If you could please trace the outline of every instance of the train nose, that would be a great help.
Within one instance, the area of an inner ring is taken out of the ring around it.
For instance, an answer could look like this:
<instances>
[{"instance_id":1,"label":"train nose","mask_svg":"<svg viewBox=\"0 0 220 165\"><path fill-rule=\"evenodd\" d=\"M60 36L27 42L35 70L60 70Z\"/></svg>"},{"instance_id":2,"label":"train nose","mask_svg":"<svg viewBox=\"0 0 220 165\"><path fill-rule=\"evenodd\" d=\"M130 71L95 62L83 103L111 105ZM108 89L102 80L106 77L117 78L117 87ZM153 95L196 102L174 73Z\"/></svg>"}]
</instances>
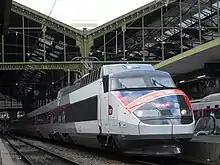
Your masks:
<instances>
[{"instance_id":1,"label":"train nose","mask_svg":"<svg viewBox=\"0 0 220 165\"><path fill-rule=\"evenodd\" d=\"M139 123L139 134L142 135L147 135L158 138L161 137L167 139L171 139L172 137L173 128L169 121L160 119L147 119L145 120L141 120ZM158 135L158 137L154 136L157 135Z\"/></svg>"}]
</instances>

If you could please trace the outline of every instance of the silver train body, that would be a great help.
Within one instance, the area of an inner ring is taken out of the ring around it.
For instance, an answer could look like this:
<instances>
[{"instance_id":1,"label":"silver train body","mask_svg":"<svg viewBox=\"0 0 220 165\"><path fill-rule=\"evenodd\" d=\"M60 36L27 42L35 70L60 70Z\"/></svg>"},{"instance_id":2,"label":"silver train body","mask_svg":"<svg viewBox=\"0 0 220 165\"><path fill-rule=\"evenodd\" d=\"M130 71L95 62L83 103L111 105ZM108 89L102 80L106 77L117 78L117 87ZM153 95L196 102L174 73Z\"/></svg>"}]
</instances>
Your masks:
<instances>
[{"instance_id":1,"label":"silver train body","mask_svg":"<svg viewBox=\"0 0 220 165\"><path fill-rule=\"evenodd\" d=\"M169 73L155 70L152 65L140 64L116 64L114 65L105 65L98 69L84 76L73 83L73 85L60 90L56 100L28 114L20 120L12 122L10 128L12 132L17 132L33 136L70 142L76 144L83 145L88 147L101 148L120 151L127 154L154 155L168 155L179 154L181 151L181 144L190 140L193 136L195 122L188 97L181 91L176 88Z\"/></svg>"},{"instance_id":2,"label":"silver train body","mask_svg":"<svg viewBox=\"0 0 220 165\"><path fill-rule=\"evenodd\" d=\"M220 134L220 93L214 93L216 94L211 94L205 97L197 102L191 104L195 117L196 120L200 120L198 119L203 118L204 121L201 121L201 127L204 122L204 128L202 129L207 130L212 129L213 126L213 124L211 124L212 127L210 128L208 128L208 124L205 123L208 122L209 117L211 113L215 115L214 116L216 119L216 134Z\"/></svg>"}]
</instances>

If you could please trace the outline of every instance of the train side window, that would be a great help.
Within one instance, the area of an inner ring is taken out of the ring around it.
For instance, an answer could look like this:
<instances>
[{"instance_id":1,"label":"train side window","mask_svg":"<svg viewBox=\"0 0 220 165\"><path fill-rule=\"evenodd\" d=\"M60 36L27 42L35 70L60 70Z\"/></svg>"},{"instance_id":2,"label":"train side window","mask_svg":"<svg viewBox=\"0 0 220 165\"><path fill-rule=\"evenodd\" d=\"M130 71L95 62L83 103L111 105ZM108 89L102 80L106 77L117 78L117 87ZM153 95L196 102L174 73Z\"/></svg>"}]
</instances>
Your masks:
<instances>
[{"instance_id":1,"label":"train side window","mask_svg":"<svg viewBox=\"0 0 220 165\"><path fill-rule=\"evenodd\" d=\"M102 81L103 81L103 85L104 93L108 92L109 90L109 77L110 76L107 75L103 76Z\"/></svg>"},{"instance_id":2,"label":"train side window","mask_svg":"<svg viewBox=\"0 0 220 165\"><path fill-rule=\"evenodd\" d=\"M219 105L215 105L215 108L219 108Z\"/></svg>"},{"instance_id":3,"label":"train side window","mask_svg":"<svg viewBox=\"0 0 220 165\"><path fill-rule=\"evenodd\" d=\"M210 106L205 107L208 109L210 109Z\"/></svg>"}]
</instances>

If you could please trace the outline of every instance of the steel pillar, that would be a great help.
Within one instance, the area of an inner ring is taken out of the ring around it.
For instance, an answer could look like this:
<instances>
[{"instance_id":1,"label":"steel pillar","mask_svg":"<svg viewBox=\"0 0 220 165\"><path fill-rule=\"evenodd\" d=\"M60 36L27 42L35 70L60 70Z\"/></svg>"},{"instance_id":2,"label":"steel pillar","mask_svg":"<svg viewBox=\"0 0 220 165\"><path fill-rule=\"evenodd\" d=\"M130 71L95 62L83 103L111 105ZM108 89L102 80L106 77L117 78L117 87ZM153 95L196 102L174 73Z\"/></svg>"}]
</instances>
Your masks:
<instances>
[{"instance_id":1,"label":"steel pillar","mask_svg":"<svg viewBox=\"0 0 220 165\"><path fill-rule=\"evenodd\" d=\"M23 62L27 61L26 60L25 46L25 19L23 15L22 18L22 26L23 40Z\"/></svg>"},{"instance_id":2,"label":"steel pillar","mask_svg":"<svg viewBox=\"0 0 220 165\"><path fill-rule=\"evenodd\" d=\"M163 42L164 35L164 31L163 24L164 26L163 13L163 7L161 7L161 37L162 39L161 44L162 48L161 46L162 50L162 60L166 59L165 58L164 51L164 40Z\"/></svg>"},{"instance_id":3,"label":"steel pillar","mask_svg":"<svg viewBox=\"0 0 220 165\"><path fill-rule=\"evenodd\" d=\"M43 46L44 52L44 63L46 60L46 49L45 38L47 27L42 25L43 37L44 42Z\"/></svg>"},{"instance_id":4,"label":"steel pillar","mask_svg":"<svg viewBox=\"0 0 220 165\"><path fill-rule=\"evenodd\" d=\"M219 8L220 7L219 4L219 0L217 2L217 9L218 7L217 14L217 20L218 32L218 36L220 36L220 21Z\"/></svg>"},{"instance_id":5,"label":"steel pillar","mask_svg":"<svg viewBox=\"0 0 220 165\"><path fill-rule=\"evenodd\" d=\"M115 50L116 48L116 54L118 54L118 31L116 29L116 45Z\"/></svg>"},{"instance_id":6,"label":"steel pillar","mask_svg":"<svg viewBox=\"0 0 220 165\"><path fill-rule=\"evenodd\" d=\"M104 61L106 61L106 35L104 33L103 37L104 43L104 53L103 51L104 55Z\"/></svg>"},{"instance_id":7,"label":"steel pillar","mask_svg":"<svg viewBox=\"0 0 220 165\"><path fill-rule=\"evenodd\" d=\"M199 42L201 46L202 42L202 40L201 37L202 37L201 34L202 36L201 31L201 2L202 1L198 0L198 13L199 27Z\"/></svg>"},{"instance_id":8,"label":"steel pillar","mask_svg":"<svg viewBox=\"0 0 220 165\"><path fill-rule=\"evenodd\" d=\"M145 31L144 27L145 27L144 17L142 17L142 45L143 57L143 61L145 61Z\"/></svg>"},{"instance_id":9,"label":"steel pillar","mask_svg":"<svg viewBox=\"0 0 220 165\"><path fill-rule=\"evenodd\" d=\"M125 37L126 29L126 25L124 25L120 28L122 28L123 36L123 59L124 57L123 61L125 61L126 54L125 53L125 46L126 48L125 41Z\"/></svg>"},{"instance_id":10,"label":"steel pillar","mask_svg":"<svg viewBox=\"0 0 220 165\"><path fill-rule=\"evenodd\" d=\"M65 62L67 58L66 53L66 36L67 35L63 34L63 38L64 46L64 60Z\"/></svg>"},{"instance_id":11,"label":"steel pillar","mask_svg":"<svg viewBox=\"0 0 220 165\"><path fill-rule=\"evenodd\" d=\"M5 56L4 51L4 35L2 35L2 62L6 61L5 60L5 59L4 56L5 58L4 54Z\"/></svg>"},{"instance_id":12,"label":"steel pillar","mask_svg":"<svg viewBox=\"0 0 220 165\"><path fill-rule=\"evenodd\" d=\"M182 29L182 0L179 0L179 8L180 12L179 10L180 14L180 40L181 54L183 51L183 39L182 34L183 36Z\"/></svg>"},{"instance_id":13,"label":"steel pillar","mask_svg":"<svg viewBox=\"0 0 220 165\"><path fill-rule=\"evenodd\" d=\"M68 85L70 85L70 79L71 77L70 78L71 74L70 76L71 73L69 68L68 70Z\"/></svg>"},{"instance_id":14,"label":"steel pillar","mask_svg":"<svg viewBox=\"0 0 220 165\"><path fill-rule=\"evenodd\" d=\"M93 47L94 42L93 39L89 38L87 34L87 29L85 28L83 29L84 39L81 41L76 40L76 45L79 46L81 55L83 56L81 57L88 57L89 55L90 49L92 45ZM88 72L88 70L84 67L80 69L83 74L89 73Z\"/></svg>"}]
</instances>

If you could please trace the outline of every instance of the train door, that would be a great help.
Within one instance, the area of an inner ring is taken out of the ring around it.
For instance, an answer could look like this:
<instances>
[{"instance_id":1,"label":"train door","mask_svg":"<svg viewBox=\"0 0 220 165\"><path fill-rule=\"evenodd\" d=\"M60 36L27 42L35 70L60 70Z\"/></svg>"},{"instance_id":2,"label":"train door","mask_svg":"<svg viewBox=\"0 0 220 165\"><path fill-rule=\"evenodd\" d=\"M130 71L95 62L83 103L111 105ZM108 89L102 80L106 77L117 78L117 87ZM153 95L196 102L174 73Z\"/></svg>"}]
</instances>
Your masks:
<instances>
[{"instance_id":1,"label":"train door","mask_svg":"<svg viewBox=\"0 0 220 165\"><path fill-rule=\"evenodd\" d=\"M118 104L117 106L116 101L115 99L117 98L113 97L113 96L111 92L107 92L109 93L108 108L108 115L109 129L111 133L116 132L118 132L118 125L119 127L118 118ZM112 81L112 80L111 78L110 81L110 85Z\"/></svg>"},{"instance_id":2,"label":"train door","mask_svg":"<svg viewBox=\"0 0 220 165\"><path fill-rule=\"evenodd\" d=\"M99 98L98 115L98 122L100 133L101 133L105 134L109 132L109 128L108 115L108 105L109 99L108 92L104 89L105 84L102 82L104 81L100 82L99 89Z\"/></svg>"}]
</instances>

